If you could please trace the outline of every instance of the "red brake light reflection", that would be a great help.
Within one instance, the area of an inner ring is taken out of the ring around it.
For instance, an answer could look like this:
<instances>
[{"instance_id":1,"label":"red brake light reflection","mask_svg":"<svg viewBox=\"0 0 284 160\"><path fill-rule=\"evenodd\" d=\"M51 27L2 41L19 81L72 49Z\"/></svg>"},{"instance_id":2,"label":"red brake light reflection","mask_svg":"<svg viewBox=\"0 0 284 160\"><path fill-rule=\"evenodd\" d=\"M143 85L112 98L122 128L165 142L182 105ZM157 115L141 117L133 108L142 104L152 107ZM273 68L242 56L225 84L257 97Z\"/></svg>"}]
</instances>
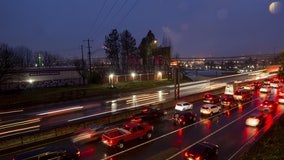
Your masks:
<instances>
[{"instance_id":1,"label":"red brake light reflection","mask_svg":"<svg viewBox=\"0 0 284 160\"><path fill-rule=\"evenodd\" d=\"M188 157L189 156L187 151L186 153L185 151L184 156L184 157Z\"/></svg>"}]
</instances>

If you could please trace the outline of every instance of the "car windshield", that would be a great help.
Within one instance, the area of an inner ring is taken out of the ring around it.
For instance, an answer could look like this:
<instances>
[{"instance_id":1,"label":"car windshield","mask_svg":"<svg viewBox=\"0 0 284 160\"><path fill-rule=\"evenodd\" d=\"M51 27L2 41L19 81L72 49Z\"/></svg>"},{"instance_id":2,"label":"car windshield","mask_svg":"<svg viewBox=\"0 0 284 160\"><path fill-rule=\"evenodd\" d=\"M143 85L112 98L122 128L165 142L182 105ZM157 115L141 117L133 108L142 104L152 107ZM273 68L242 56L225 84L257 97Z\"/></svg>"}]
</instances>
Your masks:
<instances>
[{"instance_id":1,"label":"car windshield","mask_svg":"<svg viewBox=\"0 0 284 160\"><path fill-rule=\"evenodd\" d=\"M208 108L210 107L206 106L201 107L204 109L210 109Z\"/></svg>"},{"instance_id":2,"label":"car windshield","mask_svg":"<svg viewBox=\"0 0 284 160\"><path fill-rule=\"evenodd\" d=\"M235 92L235 95L241 95L243 93L239 90Z\"/></svg>"},{"instance_id":3,"label":"car windshield","mask_svg":"<svg viewBox=\"0 0 284 160\"><path fill-rule=\"evenodd\" d=\"M206 97L204 98L209 98L213 96L209 94L208 94L204 96Z\"/></svg>"}]
</instances>

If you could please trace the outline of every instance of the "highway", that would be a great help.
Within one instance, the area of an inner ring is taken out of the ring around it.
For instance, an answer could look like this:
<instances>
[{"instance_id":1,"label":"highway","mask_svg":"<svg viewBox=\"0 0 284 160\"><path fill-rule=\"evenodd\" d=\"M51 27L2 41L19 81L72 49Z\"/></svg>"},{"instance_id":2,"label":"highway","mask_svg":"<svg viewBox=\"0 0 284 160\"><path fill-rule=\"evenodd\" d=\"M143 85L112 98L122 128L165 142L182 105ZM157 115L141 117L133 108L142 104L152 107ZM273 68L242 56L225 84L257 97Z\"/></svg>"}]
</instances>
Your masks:
<instances>
[{"instance_id":1,"label":"highway","mask_svg":"<svg viewBox=\"0 0 284 160\"><path fill-rule=\"evenodd\" d=\"M254 93L254 97L252 101L240 104L235 108L227 110L223 110L222 113L209 117L200 116L199 110L203 103L201 100L194 103L193 112L197 113L198 117L197 122L186 126L185 127L173 124L170 118L174 110L169 110L168 115L162 120L156 120L151 122L154 126L153 138L147 141L139 139L126 144L126 148L122 151L106 147L101 141L96 141L78 145L81 151L81 159L86 160L106 159L117 160L130 160L135 159L139 160L174 159L172 160L182 159L183 153L186 149L199 142L204 141L208 141L220 145L220 152L219 159L238 159L243 150L256 140L263 133L268 130L275 120L284 110L284 105L279 105L276 112L272 114L268 114L265 125L261 128L256 128L245 126L245 118L250 114L258 111L257 105L265 98L277 100L276 90L275 88L271 94L264 94L257 91ZM51 145L62 145L67 144L71 141L70 137L55 143L48 144ZM9 159L7 155L5 158Z\"/></svg>"},{"instance_id":2,"label":"highway","mask_svg":"<svg viewBox=\"0 0 284 160\"><path fill-rule=\"evenodd\" d=\"M29 132L32 132L36 130L45 130L54 127L61 126L67 123L79 121L84 121L97 116L101 116L107 114L124 111L135 108L152 104L156 104L174 100L174 90L173 85L168 86L156 90L146 91L142 91L135 93L131 93L120 96L113 99L101 100L91 100L80 102L59 106L56 105L36 108L19 109L11 113L1 114L1 120L0 125L5 125L10 124L14 130L8 131L7 130L1 131L0 129L0 138L2 138ZM180 98L197 93L209 91L218 88L224 87L226 84L226 82L237 81L243 81L253 79L255 79L256 75L252 75L244 74L244 75L221 77L208 80L186 83L182 83L180 86ZM31 119L35 119L34 123L25 121ZM23 126L21 125L16 125L20 122L22 124L28 124Z\"/></svg>"},{"instance_id":3,"label":"highway","mask_svg":"<svg viewBox=\"0 0 284 160\"><path fill-rule=\"evenodd\" d=\"M78 145L81 151L82 159L140 159L181 159L184 150L197 142L205 140L211 141L221 146L219 159L233 159L238 156L238 150L242 148L249 140L254 139L253 135L259 135L268 128L273 122L273 118L279 114L271 115L270 119L262 130L255 128L249 128L244 125L244 120L249 113L253 112L257 112L256 105L264 98L269 95L261 94L256 92L254 101L241 105L234 109L225 112L210 118L198 118L198 122L183 128L179 126L174 126L170 120L170 117L173 110L170 110L167 117L163 121L153 122L155 127L154 138L148 142L138 141L128 144L128 148L122 152L115 151L109 149L100 142L91 143L83 145ZM85 120L94 116L110 113L155 103L159 103L173 99L173 95L172 86L163 87L163 90L154 91L146 93L137 93L133 95L107 100L95 101L89 101L71 106L61 106L60 109L49 108L46 110L33 110L33 112L22 111L16 113L21 117L30 116L41 117L40 122L36 122L37 126L41 129L59 126L69 122ZM233 81L243 81L249 79L255 79L255 75L245 75L243 76L222 78L195 84L181 84L181 97L199 92L209 91L216 88L225 86L226 82ZM194 105L194 112L199 114L199 109L203 102L197 101ZM283 110L283 106L279 106L277 113L281 114ZM56 142L60 144L68 143L71 140L67 139L68 140ZM278 98L272 94L268 98ZM5 117L9 120L10 113ZM141 142L143 145L137 147Z\"/></svg>"}]
</instances>

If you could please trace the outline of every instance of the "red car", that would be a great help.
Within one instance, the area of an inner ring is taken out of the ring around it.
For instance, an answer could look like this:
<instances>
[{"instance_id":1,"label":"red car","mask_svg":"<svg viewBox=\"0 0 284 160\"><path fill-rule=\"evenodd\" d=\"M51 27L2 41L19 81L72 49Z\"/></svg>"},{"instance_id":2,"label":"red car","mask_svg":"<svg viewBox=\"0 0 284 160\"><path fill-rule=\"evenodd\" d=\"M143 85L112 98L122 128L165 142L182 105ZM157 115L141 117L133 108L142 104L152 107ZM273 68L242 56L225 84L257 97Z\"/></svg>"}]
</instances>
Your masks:
<instances>
[{"instance_id":1,"label":"red car","mask_svg":"<svg viewBox=\"0 0 284 160\"><path fill-rule=\"evenodd\" d=\"M115 128L103 133L102 138L102 142L108 146L111 147L116 147L119 149L123 149L126 142L139 138L144 137L149 140L152 136L152 132L154 129L154 127L152 125L144 123L134 123L131 122L123 124L123 127L119 128Z\"/></svg>"}]
</instances>

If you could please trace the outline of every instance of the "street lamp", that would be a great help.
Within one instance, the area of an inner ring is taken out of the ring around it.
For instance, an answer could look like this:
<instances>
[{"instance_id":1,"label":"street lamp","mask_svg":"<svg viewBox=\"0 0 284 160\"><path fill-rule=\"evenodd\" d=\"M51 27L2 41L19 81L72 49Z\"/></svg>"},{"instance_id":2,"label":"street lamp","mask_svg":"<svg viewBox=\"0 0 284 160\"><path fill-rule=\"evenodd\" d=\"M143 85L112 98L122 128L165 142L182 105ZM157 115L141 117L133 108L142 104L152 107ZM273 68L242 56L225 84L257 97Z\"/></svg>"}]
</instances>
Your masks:
<instances>
[{"instance_id":1,"label":"street lamp","mask_svg":"<svg viewBox=\"0 0 284 160\"><path fill-rule=\"evenodd\" d=\"M157 74L157 79L160 80L162 79L162 72L160 70Z\"/></svg>"},{"instance_id":2,"label":"street lamp","mask_svg":"<svg viewBox=\"0 0 284 160\"><path fill-rule=\"evenodd\" d=\"M114 74L110 74L109 77L109 88L114 88L113 80Z\"/></svg>"},{"instance_id":3,"label":"street lamp","mask_svg":"<svg viewBox=\"0 0 284 160\"><path fill-rule=\"evenodd\" d=\"M131 74L133 81L135 79L135 75L136 75L133 71Z\"/></svg>"}]
</instances>

